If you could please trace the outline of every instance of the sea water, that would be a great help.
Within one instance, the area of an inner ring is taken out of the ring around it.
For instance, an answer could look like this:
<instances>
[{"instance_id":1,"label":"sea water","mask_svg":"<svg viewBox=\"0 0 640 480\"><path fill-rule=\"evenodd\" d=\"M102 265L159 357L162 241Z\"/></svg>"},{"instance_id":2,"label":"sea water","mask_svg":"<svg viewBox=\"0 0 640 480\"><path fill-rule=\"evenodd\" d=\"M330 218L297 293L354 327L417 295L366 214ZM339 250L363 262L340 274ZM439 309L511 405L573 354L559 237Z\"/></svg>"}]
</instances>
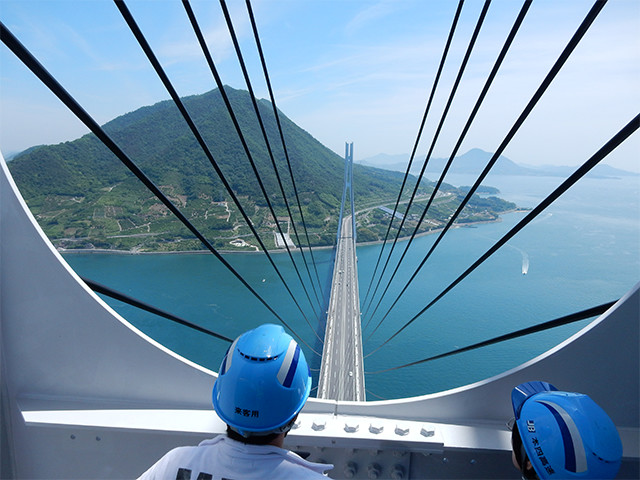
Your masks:
<instances>
[{"instance_id":1,"label":"sea water","mask_svg":"<svg viewBox=\"0 0 640 480\"><path fill-rule=\"evenodd\" d=\"M406 397L441 391L484 379L514 367L546 351L587 325L588 320L423 364L390 371L382 371L450 351L620 298L640 280L640 179L634 176L617 179L584 178L421 316L416 315L508 231L526 216L527 212L503 214L501 221L450 230L419 271L415 270L438 237L437 233L415 238L391 283L389 279L408 242L398 242L373 302L365 298L382 245L359 246L357 250L365 361L365 378L368 400ZM320 363L322 324L318 320L326 303L334 254L330 248L313 251L315 266L308 266L310 275L321 279L322 287L311 288L300 251L293 253L299 269L296 273L286 252L271 255L289 288L288 292L264 254L232 254L225 257L254 290L253 294L211 254L154 254L150 255L68 254L64 258L83 276L231 338L263 322L280 322L264 303L291 327L304 349L316 377ZM143 331L185 357L216 370L229 344L110 299L105 299L115 310ZM523 207L533 208L562 182L562 178L493 176L483 183L499 188L501 197ZM455 185L471 185L475 178L453 175L446 180ZM412 323L389 341L385 342L412 319ZM301 288L298 274L306 283L307 291ZM386 244L382 263L392 245ZM400 295L413 274L415 278Z\"/></svg>"}]
</instances>

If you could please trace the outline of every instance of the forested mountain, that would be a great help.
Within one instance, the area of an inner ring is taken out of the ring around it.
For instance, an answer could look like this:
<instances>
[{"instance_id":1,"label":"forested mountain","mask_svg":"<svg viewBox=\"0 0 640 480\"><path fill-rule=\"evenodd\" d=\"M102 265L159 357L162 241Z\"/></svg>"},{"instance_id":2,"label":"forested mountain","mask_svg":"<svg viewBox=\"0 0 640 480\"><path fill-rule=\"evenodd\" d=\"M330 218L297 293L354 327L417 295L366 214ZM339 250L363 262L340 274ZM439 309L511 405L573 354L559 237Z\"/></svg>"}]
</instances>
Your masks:
<instances>
[{"instance_id":1,"label":"forested mountain","mask_svg":"<svg viewBox=\"0 0 640 480\"><path fill-rule=\"evenodd\" d=\"M93 134L88 134L74 141L32 148L15 157L9 164L12 174L28 203L46 232L57 246L67 248L113 248L129 250L181 250L202 248L199 243ZM241 238L252 244L256 243L228 193L173 102L164 101L121 116L104 125L104 129L140 168L217 247L229 247L229 240ZM331 244L335 235L344 174L344 160L281 114L280 118L294 177L313 245ZM274 221L219 91L214 90L204 94L186 97L183 101L224 175L257 229L266 234L265 243L270 249L273 245ZM248 92L225 87L255 164L279 219L286 230L288 214ZM354 165L354 190L357 207L391 201L396 198L402 179L401 173ZM260 99L259 107L294 220L302 233L294 190L270 102Z\"/></svg>"}]
</instances>

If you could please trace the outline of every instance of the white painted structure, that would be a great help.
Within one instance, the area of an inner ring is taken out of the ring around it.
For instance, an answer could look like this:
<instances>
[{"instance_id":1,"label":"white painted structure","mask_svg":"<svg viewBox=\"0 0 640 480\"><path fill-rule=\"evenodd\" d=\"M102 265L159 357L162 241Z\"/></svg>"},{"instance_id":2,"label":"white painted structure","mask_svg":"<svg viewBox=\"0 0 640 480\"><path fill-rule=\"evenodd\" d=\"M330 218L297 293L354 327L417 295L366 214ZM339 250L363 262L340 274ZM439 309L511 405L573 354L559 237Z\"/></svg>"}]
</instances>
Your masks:
<instances>
[{"instance_id":1,"label":"white painted structure","mask_svg":"<svg viewBox=\"0 0 640 480\"><path fill-rule=\"evenodd\" d=\"M2 159L0 181L0 331L2 422L0 478L131 478L137 476L167 450L177 445L191 444L223 432L224 426L210 407L210 391L216 374L184 359L138 331L94 294L74 273L44 235L24 203ZM541 378L563 389L586 392L610 414L621 433L625 456L620 478L638 478L639 442L639 323L640 295L637 285L611 309L568 340L528 363L485 381L441 393L401 400L362 403L310 399L288 441L288 447L311 452L310 460L334 463L333 478L518 478L511 464L509 436L504 424L511 415L509 395L514 384Z\"/></svg>"}]
</instances>

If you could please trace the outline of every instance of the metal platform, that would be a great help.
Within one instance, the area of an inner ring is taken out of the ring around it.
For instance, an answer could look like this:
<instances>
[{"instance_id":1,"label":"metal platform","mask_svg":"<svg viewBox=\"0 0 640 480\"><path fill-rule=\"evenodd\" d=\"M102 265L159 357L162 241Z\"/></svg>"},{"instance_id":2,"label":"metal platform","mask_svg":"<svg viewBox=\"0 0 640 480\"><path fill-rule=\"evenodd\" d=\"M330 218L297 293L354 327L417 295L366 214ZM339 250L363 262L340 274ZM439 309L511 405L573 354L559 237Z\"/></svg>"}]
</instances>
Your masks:
<instances>
[{"instance_id":1,"label":"metal platform","mask_svg":"<svg viewBox=\"0 0 640 480\"><path fill-rule=\"evenodd\" d=\"M81 281L43 234L17 190L4 162L0 161L0 330L2 422L1 478L135 478L169 449L223 433L225 427L210 407L210 392L216 373L188 361L149 338L117 314ZM542 378L564 389L586 392L609 413L620 431L624 447L624 463L619 478L638 478L639 440L639 324L640 294L637 286L607 312L561 344L521 366L484 381L445 392L401 400L370 402L310 399L286 442L288 447L309 452L311 460L336 464L331 478L459 478L518 478L510 460L510 444L505 422L511 415L509 395L514 384Z\"/></svg>"}]
</instances>

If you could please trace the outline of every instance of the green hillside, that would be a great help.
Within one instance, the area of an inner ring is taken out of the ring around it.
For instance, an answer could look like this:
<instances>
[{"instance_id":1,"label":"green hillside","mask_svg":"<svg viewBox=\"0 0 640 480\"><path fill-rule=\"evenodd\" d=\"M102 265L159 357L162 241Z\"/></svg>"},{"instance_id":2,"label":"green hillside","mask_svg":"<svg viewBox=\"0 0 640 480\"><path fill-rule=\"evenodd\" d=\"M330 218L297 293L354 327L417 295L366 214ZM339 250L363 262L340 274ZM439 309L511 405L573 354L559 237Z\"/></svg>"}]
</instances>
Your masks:
<instances>
[{"instance_id":1,"label":"green hillside","mask_svg":"<svg viewBox=\"0 0 640 480\"><path fill-rule=\"evenodd\" d=\"M92 133L74 141L29 149L10 162L10 169L27 202L48 236L61 248L103 248L139 251L174 251L203 249L201 245ZM230 240L241 239L252 245L258 244L172 100L164 101L121 116L104 125L104 129L153 182L165 193L218 249L252 249L252 247L231 247ZM344 160L281 114L281 120L290 161L313 245L330 245L334 241L343 182ZM184 103L218 164L269 249L274 246L273 232L277 229L218 89L204 94L183 98ZM225 87L256 165L282 226L286 231L288 215L248 92ZM354 165L354 190L357 210L394 201L402 180L401 173ZM270 103L260 99L259 104L276 162L299 234L302 230L291 181ZM363 240L377 240L384 218L375 218L369 213L363 219ZM502 202L490 214L513 207ZM448 207L437 216L450 214L453 206L449 200ZM423 194L431 189L426 184Z\"/></svg>"}]
</instances>

